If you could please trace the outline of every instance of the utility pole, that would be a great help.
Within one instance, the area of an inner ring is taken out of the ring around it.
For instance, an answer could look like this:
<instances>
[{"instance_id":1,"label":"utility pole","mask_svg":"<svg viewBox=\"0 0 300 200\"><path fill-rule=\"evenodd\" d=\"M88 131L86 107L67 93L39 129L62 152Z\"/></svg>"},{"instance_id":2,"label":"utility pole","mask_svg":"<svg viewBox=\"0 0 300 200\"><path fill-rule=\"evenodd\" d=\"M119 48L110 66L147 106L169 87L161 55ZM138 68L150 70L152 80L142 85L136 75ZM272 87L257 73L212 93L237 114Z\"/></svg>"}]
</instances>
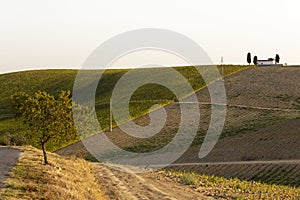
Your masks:
<instances>
[{"instance_id":1,"label":"utility pole","mask_svg":"<svg viewBox=\"0 0 300 200\"><path fill-rule=\"evenodd\" d=\"M110 97L109 108L109 113L110 117L109 115L110 121L110 132L112 132L112 101Z\"/></svg>"},{"instance_id":2,"label":"utility pole","mask_svg":"<svg viewBox=\"0 0 300 200\"><path fill-rule=\"evenodd\" d=\"M221 60L221 74L223 79L224 73L224 66L223 65L224 61L224 57L222 55Z\"/></svg>"}]
</instances>

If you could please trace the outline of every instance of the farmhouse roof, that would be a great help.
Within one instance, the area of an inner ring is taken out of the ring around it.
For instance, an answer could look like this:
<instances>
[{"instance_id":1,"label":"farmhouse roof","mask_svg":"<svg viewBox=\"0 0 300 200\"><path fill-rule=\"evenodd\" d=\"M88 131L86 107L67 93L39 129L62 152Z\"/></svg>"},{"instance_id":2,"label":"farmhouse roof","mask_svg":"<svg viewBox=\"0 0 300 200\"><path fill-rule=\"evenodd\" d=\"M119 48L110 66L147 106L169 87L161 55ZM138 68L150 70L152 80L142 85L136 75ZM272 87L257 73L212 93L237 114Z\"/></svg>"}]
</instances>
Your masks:
<instances>
[{"instance_id":1,"label":"farmhouse roof","mask_svg":"<svg viewBox=\"0 0 300 200\"><path fill-rule=\"evenodd\" d=\"M274 61L276 59L272 58L268 58L267 60L257 60L260 61Z\"/></svg>"}]
</instances>

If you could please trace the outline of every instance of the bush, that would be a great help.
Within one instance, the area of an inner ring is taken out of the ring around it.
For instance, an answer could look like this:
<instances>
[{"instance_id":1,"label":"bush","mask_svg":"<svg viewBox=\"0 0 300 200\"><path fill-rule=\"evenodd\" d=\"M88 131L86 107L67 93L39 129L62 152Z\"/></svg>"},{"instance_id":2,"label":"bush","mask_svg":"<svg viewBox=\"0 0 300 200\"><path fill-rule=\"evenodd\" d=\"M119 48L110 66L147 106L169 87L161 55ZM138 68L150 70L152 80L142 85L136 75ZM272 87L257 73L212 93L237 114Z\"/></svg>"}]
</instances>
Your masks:
<instances>
[{"instance_id":1,"label":"bush","mask_svg":"<svg viewBox=\"0 0 300 200\"><path fill-rule=\"evenodd\" d=\"M6 133L1 136L0 137L0 145L7 146L13 145L16 146L23 146L27 144L27 142L26 138L22 135L13 135L9 133Z\"/></svg>"},{"instance_id":2,"label":"bush","mask_svg":"<svg viewBox=\"0 0 300 200\"><path fill-rule=\"evenodd\" d=\"M10 133L4 133L4 134L0 136L0 145L6 146L10 145L11 137L12 137Z\"/></svg>"},{"instance_id":3,"label":"bush","mask_svg":"<svg viewBox=\"0 0 300 200\"><path fill-rule=\"evenodd\" d=\"M194 185L198 183L198 179L197 176L193 173L185 173L181 175L180 178L180 182L185 185Z\"/></svg>"},{"instance_id":4,"label":"bush","mask_svg":"<svg viewBox=\"0 0 300 200\"><path fill-rule=\"evenodd\" d=\"M27 145L27 141L25 137L22 135L14 135L11 137L10 144L11 145L19 146L23 146Z\"/></svg>"}]
</instances>

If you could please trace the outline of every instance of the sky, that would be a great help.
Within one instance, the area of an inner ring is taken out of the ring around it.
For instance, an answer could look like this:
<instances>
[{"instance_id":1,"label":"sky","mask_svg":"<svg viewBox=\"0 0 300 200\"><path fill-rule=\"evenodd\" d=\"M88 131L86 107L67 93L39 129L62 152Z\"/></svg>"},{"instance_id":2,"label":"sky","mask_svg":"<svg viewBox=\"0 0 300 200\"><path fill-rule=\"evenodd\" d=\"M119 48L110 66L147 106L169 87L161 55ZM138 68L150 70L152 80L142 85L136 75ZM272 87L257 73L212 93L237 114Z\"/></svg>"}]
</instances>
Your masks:
<instances>
[{"instance_id":1,"label":"sky","mask_svg":"<svg viewBox=\"0 0 300 200\"><path fill-rule=\"evenodd\" d=\"M182 34L193 40L205 50L215 64L219 64L223 55L225 64L246 64L246 56L249 51L260 58L274 57L278 52L282 63L293 64L300 64L298 53L300 52L300 22L299 1L293 0L280 1L276 0L254 0L250 1L234 0L209 0L205 1L199 0L122 0L113 0L107 1L91 0L0 0L0 73L32 69L55 68L80 68L92 51L104 42L114 36L127 31L144 28L158 28L171 30ZM155 64L178 65L181 61L163 58ZM135 58L144 56L131 56L133 64Z\"/></svg>"}]
</instances>

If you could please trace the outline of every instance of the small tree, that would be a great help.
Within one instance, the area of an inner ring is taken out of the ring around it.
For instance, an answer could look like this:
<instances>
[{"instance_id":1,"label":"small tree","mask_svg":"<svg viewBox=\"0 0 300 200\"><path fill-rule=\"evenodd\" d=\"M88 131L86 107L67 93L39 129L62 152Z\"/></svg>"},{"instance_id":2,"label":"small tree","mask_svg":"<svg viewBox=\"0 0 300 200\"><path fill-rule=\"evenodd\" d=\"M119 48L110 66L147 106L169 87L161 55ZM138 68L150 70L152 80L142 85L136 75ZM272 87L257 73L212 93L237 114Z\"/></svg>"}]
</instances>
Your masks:
<instances>
[{"instance_id":1,"label":"small tree","mask_svg":"<svg viewBox=\"0 0 300 200\"><path fill-rule=\"evenodd\" d=\"M275 60L275 61L277 65L280 61L280 56L277 54L276 53Z\"/></svg>"},{"instance_id":2,"label":"small tree","mask_svg":"<svg viewBox=\"0 0 300 200\"><path fill-rule=\"evenodd\" d=\"M254 56L253 61L254 65L258 66L257 65L257 60L258 60L257 56Z\"/></svg>"},{"instance_id":3,"label":"small tree","mask_svg":"<svg viewBox=\"0 0 300 200\"><path fill-rule=\"evenodd\" d=\"M68 138L72 137L76 137L75 130L73 123L72 116L72 103L69 91L61 91L57 99L53 96L45 92L38 91L32 97L23 92L16 94L11 97L12 108L16 118L22 117L24 123L28 125L33 131L30 137L36 138L40 144L43 151L44 159L44 163L48 164L47 156L46 151L46 144L50 139L54 140L63 137Z\"/></svg>"},{"instance_id":4,"label":"small tree","mask_svg":"<svg viewBox=\"0 0 300 200\"><path fill-rule=\"evenodd\" d=\"M247 55L247 61L250 66L251 63L251 55L250 51Z\"/></svg>"}]
</instances>

